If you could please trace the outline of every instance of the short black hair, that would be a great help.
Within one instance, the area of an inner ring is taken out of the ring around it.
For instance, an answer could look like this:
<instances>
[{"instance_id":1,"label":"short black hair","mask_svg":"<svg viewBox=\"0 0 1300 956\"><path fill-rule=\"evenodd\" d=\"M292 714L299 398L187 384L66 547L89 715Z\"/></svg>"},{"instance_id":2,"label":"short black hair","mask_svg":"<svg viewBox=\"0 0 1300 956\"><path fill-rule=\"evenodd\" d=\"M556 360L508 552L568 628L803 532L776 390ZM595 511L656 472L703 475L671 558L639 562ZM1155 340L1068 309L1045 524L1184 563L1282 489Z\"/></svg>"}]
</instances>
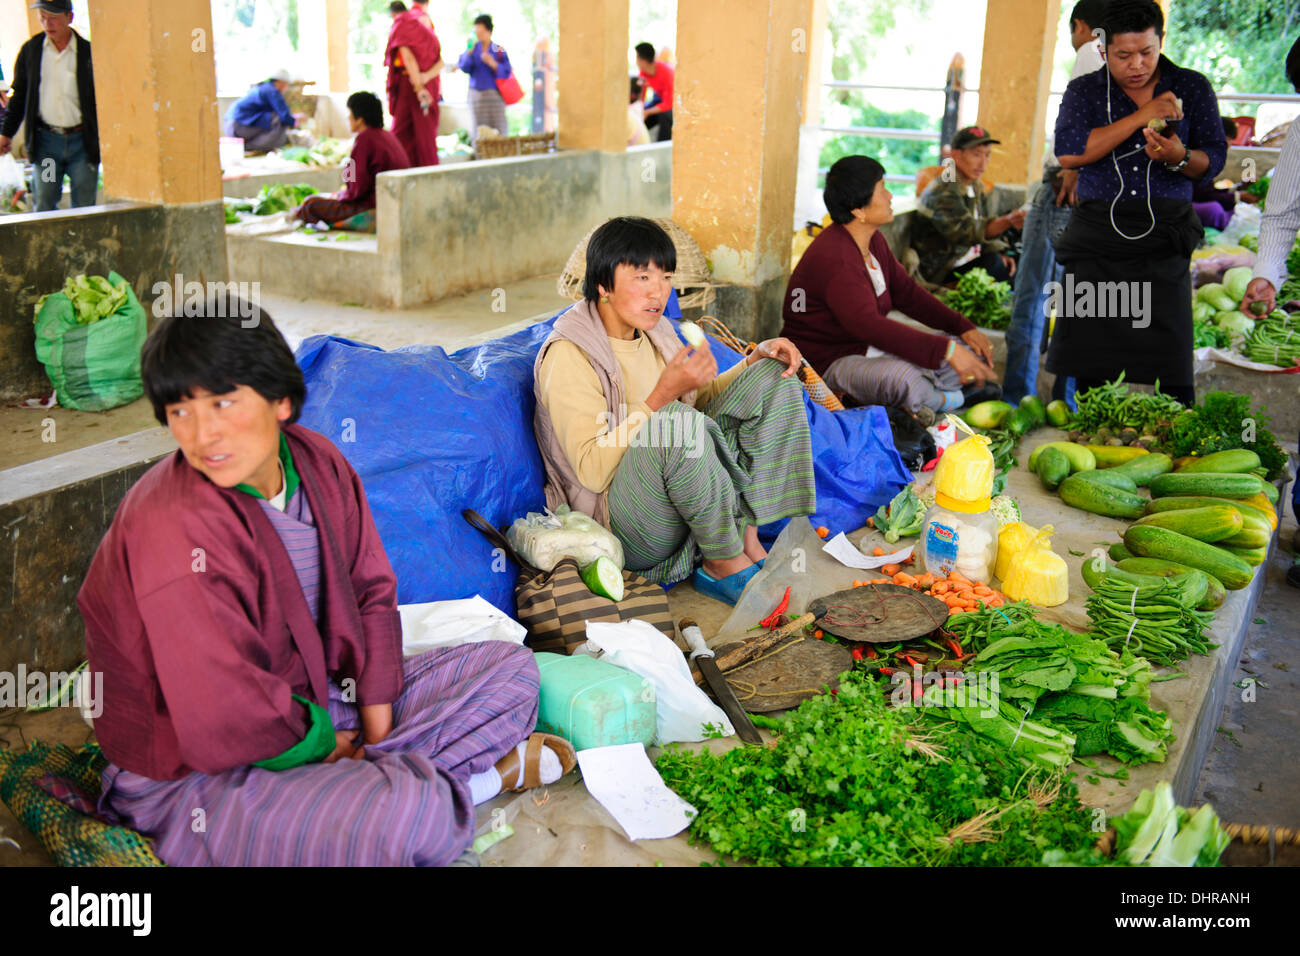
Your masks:
<instances>
[{"instance_id":1,"label":"short black hair","mask_svg":"<svg viewBox=\"0 0 1300 956\"><path fill-rule=\"evenodd\" d=\"M406 12L407 10L406 4L400 0L394 0L394 2L390 3L389 8L390 14L397 14Z\"/></svg>"},{"instance_id":2,"label":"short black hair","mask_svg":"<svg viewBox=\"0 0 1300 956\"><path fill-rule=\"evenodd\" d=\"M641 217L624 216L610 219L593 232L587 244L583 295L588 302L595 302L601 297L599 286L613 290L615 269L620 265L642 268L652 264L666 272L675 272L677 253L673 242L664 229L652 220Z\"/></svg>"},{"instance_id":3,"label":"short black hair","mask_svg":"<svg viewBox=\"0 0 1300 956\"><path fill-rule=\"evenodd\" d=\"M630 76L630 96L629 103L635 103L643 95L643 86L639 76Z\"/></svg>"},{"instance_id":4,"label":"short black hair","mask_svg":"<svg viewBox=\"0 0 1300 956\"><path fill-rule=\"evenodd\" d=\"M1075 22L1081 21L1093 29L1100 27L1109 5L1109 0L1079 0L1072 9L1070 16L1070 27L1072 32L1075 28Z\"/></svg>"},{"instance_id":5,"label":"short black hair","mask_svg":"<svg viewBox=\"0 0 1300 956\"><path fill-rule=\"evenodd\" d=\"M652 63L655 62L656 52L654 46L646 41L635 45L635 51L638 58Z\"/></svg>"},{"instance_id":6,"label":"short black hair","mask_svg":"<svg viewBox=\"0 0 1300 956\"><path fill-rule=\"evenodd\" d=\"M489 33L493 32L493 21L491 16L486 14L481 14L473 21L475 25L482 24Z\"/></svg>"},{"instance_id":7,"label":"short black hair","mask_svg":"<svg viewBox=\"0 0 1300 956\"><path fill-rule=\"evenodd\" d=\"M352 114L363 121L371 128L382 128L384 124L382 103L376 95L367 91L359 91L350 95L346 102L347 107Z\"/></svg>"},{"instance_id":8,"label":"short black hair","mask_svg":"<svg viewBox=\"0 0 1300 956\"><path fill-rule=\"evenodd\" d=\"M144 390L153 407L156 419L166 426L166 406L190 397L197 386L218 395L230 392L246 384L270 403L288 397L292 403L287 425L297 421L306 395L304 378L285 339L268 314L259 307L232 294L209 296L196 316L177 302L172 315L162 318L146 340L141 353L141 373Z\"/></svg>"},{"instance_id":9,"label":"short black hair","mask_svg":"<svg viewBox=\"0 0 1300 956\"><path fill-rule=\"evenodd\" d=\"M1107 45L1111 44L1115 36L1126 33L1142 33L1150 28L1154 28L1157 38L1163 39L1164 19L1160 8L1154 0L1111 0L1100 26L1104 31Z\"/></svg>"},{"instance_id":10,"label":"short black hair","mask_svg":"<svg viewBox=\"0 0 1300 956\"><path fill-rule=\"evenodd\" d=\"M1300 37L1297 38L1290 50L1286 62L1286 74L1296 91L1300 93Z\"/></svg>"},{"instance_id":11,"label":"short black hair","mask_svg":"<svg viewBox=\"0 0 1300 956\"><path fill-rule=\"evenodd\" d=\"M835 223L846 224L853 219L852 210L866 206L871 203L876 187L885 175L884 167L875 159L861 155L845 156L834 163L828 171L823 196L827 211Z\"/></svg>"},{"instance_id":12,"label":"short black hair","mask_svg":"<svg viewBox=\"0 0 1300 956\"><path fill-rule=\"evenodd\" d=\"M1230 142L1237 137L1238 131L1238 126L1234 119L1226 116L1221 116L1222 124L1226 139Z\"/></svg>"}]
</instances>

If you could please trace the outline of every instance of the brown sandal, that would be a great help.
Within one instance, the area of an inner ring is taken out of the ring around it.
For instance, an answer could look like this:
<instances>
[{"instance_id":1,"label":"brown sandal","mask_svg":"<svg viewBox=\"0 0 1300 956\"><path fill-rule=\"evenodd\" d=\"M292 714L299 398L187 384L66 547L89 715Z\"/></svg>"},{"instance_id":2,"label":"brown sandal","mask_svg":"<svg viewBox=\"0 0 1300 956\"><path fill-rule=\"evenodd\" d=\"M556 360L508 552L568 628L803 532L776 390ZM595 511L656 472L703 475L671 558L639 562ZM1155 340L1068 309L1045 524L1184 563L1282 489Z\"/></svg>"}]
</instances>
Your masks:
<instances>
[{"instance_id":1,"label":"brown sandal","mask_svg":"<svg viewBox=\"0 0 1300 956\"><path fill-rule=\"evenodd\" d=\"M569 742L556 735L545 733L535 733L529 736L525 752L523 782L521 786L505 786L505 781L519 779L519 760L517 747L510 750L503 759L504 765L497 768L503 780L502 792L521 792L541 785L539 770L542 747L549 747L559 758L562 770L561 777L573 770L577 763L575 750Z\"/></svg>"}]
</instances>

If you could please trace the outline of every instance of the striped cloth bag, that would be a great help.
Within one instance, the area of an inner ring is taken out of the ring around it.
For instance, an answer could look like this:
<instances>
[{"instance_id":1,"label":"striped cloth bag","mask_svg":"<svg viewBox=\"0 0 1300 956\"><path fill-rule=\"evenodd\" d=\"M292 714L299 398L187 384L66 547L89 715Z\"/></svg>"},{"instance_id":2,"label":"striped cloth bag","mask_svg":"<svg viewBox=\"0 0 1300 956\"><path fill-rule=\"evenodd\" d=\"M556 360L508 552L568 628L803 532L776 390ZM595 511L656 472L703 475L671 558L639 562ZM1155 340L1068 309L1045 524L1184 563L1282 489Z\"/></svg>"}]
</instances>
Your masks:
<instances>
[{"instance_id":1,"label":"striped cloth bag","mask_svg":"<svg viewBox=\"0 0 1300 956\"><path fill-rule=\"evenodd\" d=\"M503 535L475 510L467 509L462 512L466 520L520 567L515 590L517 618L528 629L526 644L536 652L572 654L586 642L587 622L616 623L637 619L651 624L672 640L675 636L675 629L665 590L635 572L624 568L623 575L625 588L623 600L616 602L592 592L582 579L575 558L562 558L549 573L533 567L521 558Z\"/></svg>"}]
</instances>

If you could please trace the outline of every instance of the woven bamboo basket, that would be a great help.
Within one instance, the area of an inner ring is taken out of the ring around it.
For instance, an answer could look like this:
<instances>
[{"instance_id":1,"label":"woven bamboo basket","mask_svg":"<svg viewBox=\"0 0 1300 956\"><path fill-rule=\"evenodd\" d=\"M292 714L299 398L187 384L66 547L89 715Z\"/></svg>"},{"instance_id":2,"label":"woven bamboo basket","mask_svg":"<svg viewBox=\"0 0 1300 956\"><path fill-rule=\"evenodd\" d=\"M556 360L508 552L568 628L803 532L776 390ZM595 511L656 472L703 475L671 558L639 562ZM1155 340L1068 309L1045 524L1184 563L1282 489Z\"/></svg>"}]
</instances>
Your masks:
<instances>
[{"instance_id":1,"label":"woven bamboo basket","mask_svg":"<svg viewBox=\"0 0 1300 956\"><path fill-rule=\"evenodd\" d=\"M1300 866L1300 832L1290 828L1228 823L1220 823L1221 827L1232 839L1220 858L1220 866L1229 867L1279 866ZM1106 831L1098 841L1097 849L1105 857L1113 857L1116 844L1116 831L1112 828Z\"/></svg>"},{"instance_id":2,"label":"woven bamboo basket","mask_svg":"<svg viewBox=\"0 0 1300 956\"><path fill-rule=\"evenodd\" d=\"M475 145L475 154L478 159L490 159L521 155L533 155L556 151L556 133L552 131L547 133L519 135L510 137L492 136L480 136Z\"/></svg>"},{"instance_id":3,"label":"woven bamboo basket","mask_svg":"<svg viewBox=\"0 0 1300 956\"><path fill-rule=\"evenodd\" d=\"M710 280L709 267L699 246L684 229L669 218L657 218L652 220L665 230L674 244L677 256L677 263L672 282L673 287L677 290L679 306L684 309L707 306L715 298L714 285ZM597 227L593 227L574 249L557 284L559 295L576 302L583 298L582 289L586 266L585 255L588 242Z\"/></svg>"}]
</instances>

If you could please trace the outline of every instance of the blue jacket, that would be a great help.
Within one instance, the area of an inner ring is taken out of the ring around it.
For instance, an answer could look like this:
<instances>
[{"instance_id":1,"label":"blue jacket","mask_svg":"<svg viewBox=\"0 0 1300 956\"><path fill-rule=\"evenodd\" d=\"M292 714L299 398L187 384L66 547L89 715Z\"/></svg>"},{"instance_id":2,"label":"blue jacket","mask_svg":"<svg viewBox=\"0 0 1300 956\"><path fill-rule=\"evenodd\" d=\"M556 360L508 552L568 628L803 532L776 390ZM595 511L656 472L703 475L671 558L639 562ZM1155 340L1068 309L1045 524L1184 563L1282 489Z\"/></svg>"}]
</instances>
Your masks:
<instances>
[{"instance_id":1,"label":"blue jacket","mask_svg":"<svg viewBox=\"0 0 1300 956\"><path fill-rule=\"evenodd\" d=\"M285 128L294 128L295 121L284 98L271 80L266 80L253 87L239 100L231 106L226 116L227 122L267 130L273 127L273 118L278 116Z\"/></svg>"},{"instance_id":2,"label":"blue jacket","mask_svg":"<svg viewBox=\"0 0 1300 956\"><path fill-rule=\"evenodd\" d=\"M481 43L475 42L471 49L461 55L457 64L459 69L469 75L469 85L472 90L496 90L496 78L505 79L511 75L512 69L505 50L495 42L491 43L491 54L498 62L497 70L493 71L481 58L483 48Z\"/></svg>"}]
</instances>

